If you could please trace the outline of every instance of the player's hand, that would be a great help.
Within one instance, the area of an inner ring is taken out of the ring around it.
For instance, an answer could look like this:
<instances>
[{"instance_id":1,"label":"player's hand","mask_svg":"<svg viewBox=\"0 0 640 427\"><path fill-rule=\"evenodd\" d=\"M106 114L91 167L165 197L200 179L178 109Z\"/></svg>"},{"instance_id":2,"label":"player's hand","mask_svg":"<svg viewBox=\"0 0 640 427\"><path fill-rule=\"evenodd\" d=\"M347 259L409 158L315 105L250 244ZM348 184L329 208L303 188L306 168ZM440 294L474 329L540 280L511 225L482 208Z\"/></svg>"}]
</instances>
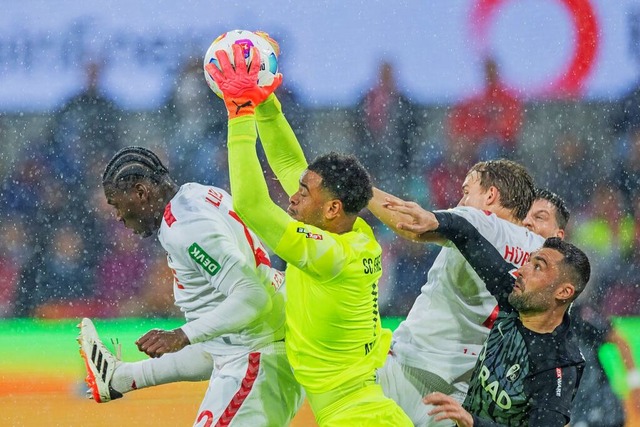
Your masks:
<instances>
[{"instance_id":1,"label":"player's hand","mask_svg":"<svg viewBox=\"0 0 640 427\"><path fill-rule=\"evenodd\" d=\"M230 119L241 116L254 114L255 107L266 99L282 83L282 76L279 72L270 85L262 87L258 86L258 75L260 68L260 53L256 47L251 47L252 55L251 65L247 68L242 48L238 43L231 46L233 50L234 66L230 61L226 51L222 50L214 52L222 70L211 62L205 66L206 71L217 84L222 94Z\"/></svg>"},{"instance_id":2,"label":"player's hand","mask_svg":"<svg viewBox=\"0 0 640 427\"><path fill-rule=\"evenodd\" d=\"M154 358L159 357L166 353L177 352L191 343L183 330L179 328L171 331L154 329L146 333L135 342L139 350Z\"/></svg>"},{"instance_id":3,"label":"player's hand","mask_svg":"<svg viewBox=\"0 0 640 427\"><path fill-rule=\"evenodd\" d=\"M434 416L434 421L439 421L449 419L455 422L458 427L473 427L473 419L470 413L469 413L462 407L460 403L450 396L439 392L435 392L428 395L423 398L423 403L434 406L434 408L428 412L429 415Z\"/></svg>"},{"instance_id":4,"label":"player's hand","mask_svg":"<svg viewBox=\"0 0 640 427\"><path fill-rule=\"evenodd\" d=\"M401 230L408 231L419 235L423 233L434 231L438 228L439 223L433 213L422 208L417 203L404 201L400 199L387 197L382 207L407 215L411 218L411 222L402 221L397 223L396 227Z\"/></svg>"}]
</instances>

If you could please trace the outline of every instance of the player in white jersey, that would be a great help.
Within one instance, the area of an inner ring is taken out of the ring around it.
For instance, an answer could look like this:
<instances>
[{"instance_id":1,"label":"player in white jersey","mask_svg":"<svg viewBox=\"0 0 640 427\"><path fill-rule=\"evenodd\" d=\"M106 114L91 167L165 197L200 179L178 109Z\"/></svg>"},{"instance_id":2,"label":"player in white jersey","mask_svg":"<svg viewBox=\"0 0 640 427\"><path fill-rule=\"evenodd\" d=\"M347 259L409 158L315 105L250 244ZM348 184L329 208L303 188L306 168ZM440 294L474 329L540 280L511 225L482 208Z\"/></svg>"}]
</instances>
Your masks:
<instances>
[{"instance_id":1,"label":"player in white jersey","mask_svg":"<svg viewBox=\"0 0 640 427\"><path fill-rule=\"evenodd\" d=\"M174 275L173 290L176 304L184 313L187 322L179 328L169 331L154 329L136 340L138 349L153 358L141 362L125 363L116 359L101 342L91 321L85 318L81 324L80 343L88 374L87 380L94 399L99 402L109 401L133 390L176 381L195 381L210 378L209 386L193 425L267 426L288 424L302 403L303 395L286 357L284 345L284 294L278 290L283 285L284 275L271 267L269 256L259 240L243 223L233 210L230 195L220 188L191 183L178 187L170 177L167 169L153 152L141 147L129 147L118 151L107 166L103 176L103 186L108 203L116 209L118 220L135 233L147 237L156 233L167 254L168 264Z\"/></svg>"},{"instance_id":2,"label":"player in white jersey","mask_svg":"<svg viewBox=\"0 0 640 427\"><path fill-rule=\"evenodd\" d=\"M487 290L485 285L454 245L432 234L417 235L397 227L398 223L412 221L398 213L385 208L385 200L394 197L377 189L368 207L384 223L405 238L425 242L436 242L444 245L428 274L427 280L407 317L394 332L391 351L384 367L379 370L379 380L386 395L397 402L417 426L450 426L450 421L436 421L427 413L432 409L423 403L422 398L432 392L440 392L452 396L462 404L468 388L468 383L479 352L498 313L497 301ZM519 268L529 257L531 252L541 247L545 240L522 226L522 221L526 216L534 197L534 182L524 167L507 159L477 163L471 168L462 186L463 197L454 211L469 221L509 261Z\"/></svg>"}]
</instances>

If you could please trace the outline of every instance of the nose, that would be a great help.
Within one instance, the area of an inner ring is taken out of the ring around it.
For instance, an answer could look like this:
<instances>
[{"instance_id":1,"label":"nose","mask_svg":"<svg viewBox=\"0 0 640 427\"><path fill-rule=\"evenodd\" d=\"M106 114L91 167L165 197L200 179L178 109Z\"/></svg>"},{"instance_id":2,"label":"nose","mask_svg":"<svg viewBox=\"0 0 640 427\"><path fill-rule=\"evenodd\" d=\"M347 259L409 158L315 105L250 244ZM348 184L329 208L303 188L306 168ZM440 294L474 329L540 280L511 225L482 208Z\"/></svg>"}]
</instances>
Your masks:
<instances>
[{"instance_id":1,"label":"nose","mask_svg":"<svg viewBox=\"0 0 640 427\"><path fill-rule=\"evenodd\" d=\"M298 194L297 192L290 196L289 200L290 204L295 205L298 203Z\"/></svg>"},{"instance_id":2,"label":"nose","mask_svg":"<svg viewBox=\"0 0 640 427\"><path fill-rule=\"evenodd\" d=\"M532 268L532 264L530 261L526 261L524 264L517 269L514 275L517 277L523 277L528 273L526 273L528 269Z\"/></svg>"},{"instance_id":3,"label":"nose","mask_svg":"<svg viewBox=\"0 0 640 427\"><path fill-rule=\"evenodd\" d=\"M529 216L527 216L523 221L523 226L524 226L530 230L533 230L533 224Z\"/></svg>"}]
</instances>

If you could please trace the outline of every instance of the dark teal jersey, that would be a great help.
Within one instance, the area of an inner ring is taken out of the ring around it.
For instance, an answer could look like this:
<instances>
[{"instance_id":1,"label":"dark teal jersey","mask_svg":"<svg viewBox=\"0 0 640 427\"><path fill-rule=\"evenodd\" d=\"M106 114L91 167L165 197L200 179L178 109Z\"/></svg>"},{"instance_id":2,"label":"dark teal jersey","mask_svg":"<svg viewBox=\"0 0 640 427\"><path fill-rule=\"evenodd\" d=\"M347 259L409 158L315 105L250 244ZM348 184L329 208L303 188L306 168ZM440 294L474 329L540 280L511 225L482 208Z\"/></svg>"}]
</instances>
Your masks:
<instances>
[{"instance_id":1,"label":"dark teal jersey","mask_svg":"<svg viewBox=\"0 0 640 427\"><path fill-rule=\"evenodd\" d=\"M450 212L435 212L440 225L437 231L454 243L484 281L488 289L497 299L500 309L500 313L486 340L473 372L468 394L463 405L474 417L474 427L499 426L562 427L569 422L571 404L584 368L584 361L570 326L569 316L565 314L563 321L552 333L540 334L523 327L517 312L507 301L515 280L513 265L505 261L501 255L465 218Z\"/></svg>"}]
</instances>

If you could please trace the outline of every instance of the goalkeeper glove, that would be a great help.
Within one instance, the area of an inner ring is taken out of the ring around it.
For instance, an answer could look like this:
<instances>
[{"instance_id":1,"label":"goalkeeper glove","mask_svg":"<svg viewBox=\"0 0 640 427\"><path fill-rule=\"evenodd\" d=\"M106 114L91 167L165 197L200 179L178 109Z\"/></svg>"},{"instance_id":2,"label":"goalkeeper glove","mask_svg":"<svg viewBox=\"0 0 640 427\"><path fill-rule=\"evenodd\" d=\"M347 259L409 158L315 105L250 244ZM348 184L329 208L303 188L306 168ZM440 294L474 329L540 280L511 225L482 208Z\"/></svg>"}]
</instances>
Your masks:
<instances>
[{"instance_id":1,"label":"goalkeeper glove","mask_svg":"<svg viewBox=\"0 0 640 427\"><path fill-rule=\"evenodd\" d=\"M258 85L258 75L260 68L260 53L256 47L252 47L252 59L249 67L247 68L241 46L235 43L232 47L233 51L234 65L230 62L227 52L223 50L215 51L221 70L217 68L215 64L210 63L205 66L206 70L218 86L222 94L230 119L246 115L254 115L255 107L266 99L282 83L282 76L279 72L270 85L262 87Z\"/></svg>"}]
</instances>

